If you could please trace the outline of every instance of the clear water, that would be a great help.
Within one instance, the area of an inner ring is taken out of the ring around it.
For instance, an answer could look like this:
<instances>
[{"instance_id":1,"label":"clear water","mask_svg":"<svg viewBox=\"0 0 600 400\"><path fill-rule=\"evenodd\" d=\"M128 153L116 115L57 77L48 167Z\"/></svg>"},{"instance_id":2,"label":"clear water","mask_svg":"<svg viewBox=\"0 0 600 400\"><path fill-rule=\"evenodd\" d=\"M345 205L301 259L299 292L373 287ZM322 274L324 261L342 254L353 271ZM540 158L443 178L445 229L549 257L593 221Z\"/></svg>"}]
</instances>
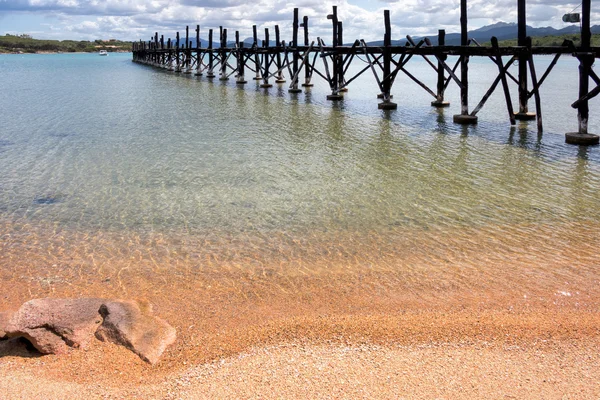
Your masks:
<instances>
[{"instance_id":1,"label":"clear water","mask_svg":"<svg viewBox=\"0 0 600 400\"><path fill-rule=\"evenodd\" d=\"M241 90L235 83L181 75L131 63L131 54L112 54L108 57L63 54L59 55L0 55L0 220L4 275L16 280L24 264L48 270L58 260L75 259L82 264L120 264L136 256L139 263L153 261L175 271L183 265L188 272L210 263L217 271L232 263L242 270L277 264L281 273L297 273L300 264L322 265L324 270L351 263L356 268L406 269L419 263L435 269L443 261L484 269L528 257L523 263L540 261L542 270L557 262L595 268L599 261L592 249L576 248L565 254L568 238L597 237L600 217L600 148L565 145L563 133L577 130L576 112L568 105L577 98L577 61L565 56L541 88L545 131L540 137L533 122L510 127L500 87L479 114L479 125L466 127L452 123L452 115L458 113L458 91L452 85L446 95L452 107L440 111L429 107L431 97L406 77L399 77L393 91L399 109L391 112L377 110L377 86L369 72L352 84L342 103L327 102L324 82L299 95L288 94L286 85L265 90L252 80ZM496 66L486 58L471 60L472 109L495 78ZM409 69L432 87L436 75L423 60L413 60ZM590 132L600 132L600 109L595 98L591 103ZM538 76L551 58L537 58Z\"/></svg>"}]
</instances>

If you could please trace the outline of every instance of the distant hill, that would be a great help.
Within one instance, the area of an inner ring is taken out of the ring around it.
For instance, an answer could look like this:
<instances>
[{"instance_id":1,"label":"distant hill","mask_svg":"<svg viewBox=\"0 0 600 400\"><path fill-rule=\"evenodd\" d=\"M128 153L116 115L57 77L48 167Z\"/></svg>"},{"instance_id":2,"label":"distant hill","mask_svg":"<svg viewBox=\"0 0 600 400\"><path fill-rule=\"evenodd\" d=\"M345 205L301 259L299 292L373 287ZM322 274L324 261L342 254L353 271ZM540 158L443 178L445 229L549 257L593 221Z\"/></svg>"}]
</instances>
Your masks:
<instances>
[{"instance_id":1,"label":"distant hill","mask_svg":"<svg viewBox=\"0 0 600 400\"><path fill-rule=\"evenodd\" d=\"M516 23L512 23L498 22L498 23L482 27L475 30L469 31L468 35L469 39L473 38L480 43L489 42L492 36L497 37L500 41L507 40L516 39L518 34L518 27ZM579 34L580 30L579 26L573 25L561 29L557 29L550 27L546 27L536 28L527 26L527 35L533 37L555 36ZM460 33L446 33L445 41L447 45L460 45ZM392 40L392 45L405 45L407 41L406 39ZM379 46L383 45L383 40L368 42L369 45L374 45ZM437 35L428 36L432 43L437 46ZM596 25L591 28L592 32L600 34L600 26ZM418 42L423 37L413 37L413 41Z\"/></svg>"}]
</instances>

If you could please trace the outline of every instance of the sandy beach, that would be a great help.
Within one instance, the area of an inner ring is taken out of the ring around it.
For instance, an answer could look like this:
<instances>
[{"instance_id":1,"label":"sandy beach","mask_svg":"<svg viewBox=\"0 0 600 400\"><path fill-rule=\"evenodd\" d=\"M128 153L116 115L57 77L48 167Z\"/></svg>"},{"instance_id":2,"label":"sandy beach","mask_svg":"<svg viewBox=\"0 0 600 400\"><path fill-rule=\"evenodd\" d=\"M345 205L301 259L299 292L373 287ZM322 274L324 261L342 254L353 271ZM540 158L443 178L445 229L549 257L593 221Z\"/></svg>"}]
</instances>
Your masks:
<instances>
[{"instance_id":1,"label":"sandy beach","mask_svg":"<svg viewBox=\"0 0 600 400\"><path fill-rule=\"evenodd\" d=\"M75 351L63 356L31 357L24 346L17 346L8 354L4 353L0 365L0 390L7 399L110 399L133 398L157 399L316 398L473 398L596 399L600 394L600 360L597 330L600 320L597 316L568 315L486 314L476 315L420 315L418 324L410 317L320 319L310 328L315 336L329 336L331 339L291 340L297 333L292 326L281 326L279 332L282 343L248 347L241 352L203 362L181 361L172 352L159 366L149 367L131 353L117 346L101 343L88 351ZM372 333L382 330L387 333L395 323L395 340L384 340Z\"/></svg>"},{"instance_id":2,"label":"sandy beach","mask_svg":"<svg viewBox=\"0 0 600 400\"><path fill-rule=\"evenodd\" d=\"M180 399L195 398L492 398L594 399L600 397L600 356L600 293L597 270L598 227L587 223L556 231L549 225L506 227L496 235L475 235L464 229L430 237L425 234L394 243L362 239L356 253L357 238L338 239L337 245L324 241L310 254L298 258L282 239L274 248L286 249L286 253L236 253L238 258L215 252L216 243L181 242L180 238L111 236L105 232L83 237L68 231L47 232L9 227L2 243L0 289L3 310L15 310L28 299L47 297L95 297L133 299L152 304L155 313L177 329L177 342L167 349L160 362L151 367L127 349L97 341L89 350L74 350L63 356L41 356L28 352L24 344L0 342L0 393L7 399L109 398ZM505 233L509 229L527 230L529 242ZM37 246L35 236L44 237L44 247ZM19 231L27 235L28 243L19 240ZM196 260L186 249L198 249ZM200 249L208 249L212 257L204 257ZM315 245L306 241L304 249ZM436 251L436 243L446 244ZM535 244L536 254L528 252Z\"/></svg>"}]
</instances>

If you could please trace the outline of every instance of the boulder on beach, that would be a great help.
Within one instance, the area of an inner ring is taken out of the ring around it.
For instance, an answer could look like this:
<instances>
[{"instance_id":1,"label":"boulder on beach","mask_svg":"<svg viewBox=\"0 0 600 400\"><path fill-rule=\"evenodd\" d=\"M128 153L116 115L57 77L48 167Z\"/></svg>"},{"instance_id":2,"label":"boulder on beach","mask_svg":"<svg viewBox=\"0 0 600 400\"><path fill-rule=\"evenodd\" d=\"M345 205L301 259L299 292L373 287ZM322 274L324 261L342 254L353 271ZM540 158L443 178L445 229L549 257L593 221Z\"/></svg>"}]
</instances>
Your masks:
<instances>
[{"instance_id":1,"label":"boulder on beach","mask_svg":"<svg viewBox=\"0 0 600 400\"><path fill-rule=\"evenodd\" d=\"M34 299L25 303L14 313L0 313L0 338L13 338L22 337L28 340L41 354L62 354L70 348L87 348L95 338L125 346L146 361L152 364L156 363L167 347L175 341L177 331L165 321L152 315L152 308L148 305L141 308L137 302L126 300L112 300L97 298L65 299Z\"/></svg>"},{"instance_id":2,"label":"boulder on beach","mask_svg":"<svg viewBox=\"0 0 600 400\"><path fill-rule=\"evenodd\" d=\"M152 309L148 306L143 309L135 301L114 301L101 304L100 313L105 321L96 332L96 338L122 345L136 353L144 360L152 364L156 363L166 348L176 340L176 330L162 319L151 315Z\"/></svg>"},{"instance_id":3,"label":"boulder on beach","mask_svg":"<svg viewBox=\"0 0 600 400\"><path fill-rule=\"evenodd\" d=\"M103 321L98 311L100 307L105 300L97 298L67 299L58 299L46 298L32 300L25 303L14 314L8 324L6 332L9 337L23 337L30 341L35 348L43 354L60 354L66 352L69 347L78 348L86 348L94 336L95 332Z\"/></svg>"}]
</instances>

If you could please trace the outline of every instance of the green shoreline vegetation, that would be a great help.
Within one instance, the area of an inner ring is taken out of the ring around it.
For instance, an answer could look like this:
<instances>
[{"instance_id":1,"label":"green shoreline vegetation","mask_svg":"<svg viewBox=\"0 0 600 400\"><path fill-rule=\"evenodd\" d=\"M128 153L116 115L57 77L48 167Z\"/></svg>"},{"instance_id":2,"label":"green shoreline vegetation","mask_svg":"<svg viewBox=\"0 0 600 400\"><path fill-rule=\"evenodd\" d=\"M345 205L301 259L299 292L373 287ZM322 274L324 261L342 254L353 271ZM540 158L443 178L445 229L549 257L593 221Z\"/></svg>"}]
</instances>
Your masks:
<instances>
[{"instance_id":1,"label":"green shoreline vegetation","mask_svg":"<svg viewBox=\"0 0 600 400\"><path fill-rule=\"evenodd\" d=\"M64 41L54 40L35 39L28 35L13 35L7 34L4 36L0 36L0 53L58 53L63 52L67 53L80 52L97 52L101 50L106 50L109 52L131 52L132 42L113 39L105 40L85 41L63 40ZM565 39L573 41L577 47L580 42L580 36L576 34L568 34L564 35L536 37L532 37L532 46L560 46ZM500 46L516 46L518 40L514 39L499 41ZM592 34L592 47L600 47L600 34Z\"/></svg>"},{"instance_id":2,"label":"green shoreline vegetation","mask_svg":"<svg viewBox=\"0 0 600 400\"><path fill-rule=\"evenodd\" d=\"M578 34L567 34L563 35L554 35L548 36L532 37L532 46L539 46L543 47L548 46L561 46L565 39L573 42L575 46L579 46L581 42L581 36ZM504 47L513 46L517 46L517 38L513 39L503 40L499 41L499 46ZM591 47L600 47L600 34L592 34L591 43ZM489 42L485 44L489 46Z\"/></svg>"},{"instance_id":3,"label":"green shoreline vegetation","mask_svg":"<svg viewBox=\"0 0 600 400\"><path fill-rule=\"evenodd\" d=\"M64 41L52 40L35 39L28 35L8 35L0 36L0 53L58 53L62 52L66 53L83 52L98 52L105 49L109 52L131 52L132 42L120 41L115 39L105 40L85 41L63 40Z\"/></svg>"}]
</instances>

